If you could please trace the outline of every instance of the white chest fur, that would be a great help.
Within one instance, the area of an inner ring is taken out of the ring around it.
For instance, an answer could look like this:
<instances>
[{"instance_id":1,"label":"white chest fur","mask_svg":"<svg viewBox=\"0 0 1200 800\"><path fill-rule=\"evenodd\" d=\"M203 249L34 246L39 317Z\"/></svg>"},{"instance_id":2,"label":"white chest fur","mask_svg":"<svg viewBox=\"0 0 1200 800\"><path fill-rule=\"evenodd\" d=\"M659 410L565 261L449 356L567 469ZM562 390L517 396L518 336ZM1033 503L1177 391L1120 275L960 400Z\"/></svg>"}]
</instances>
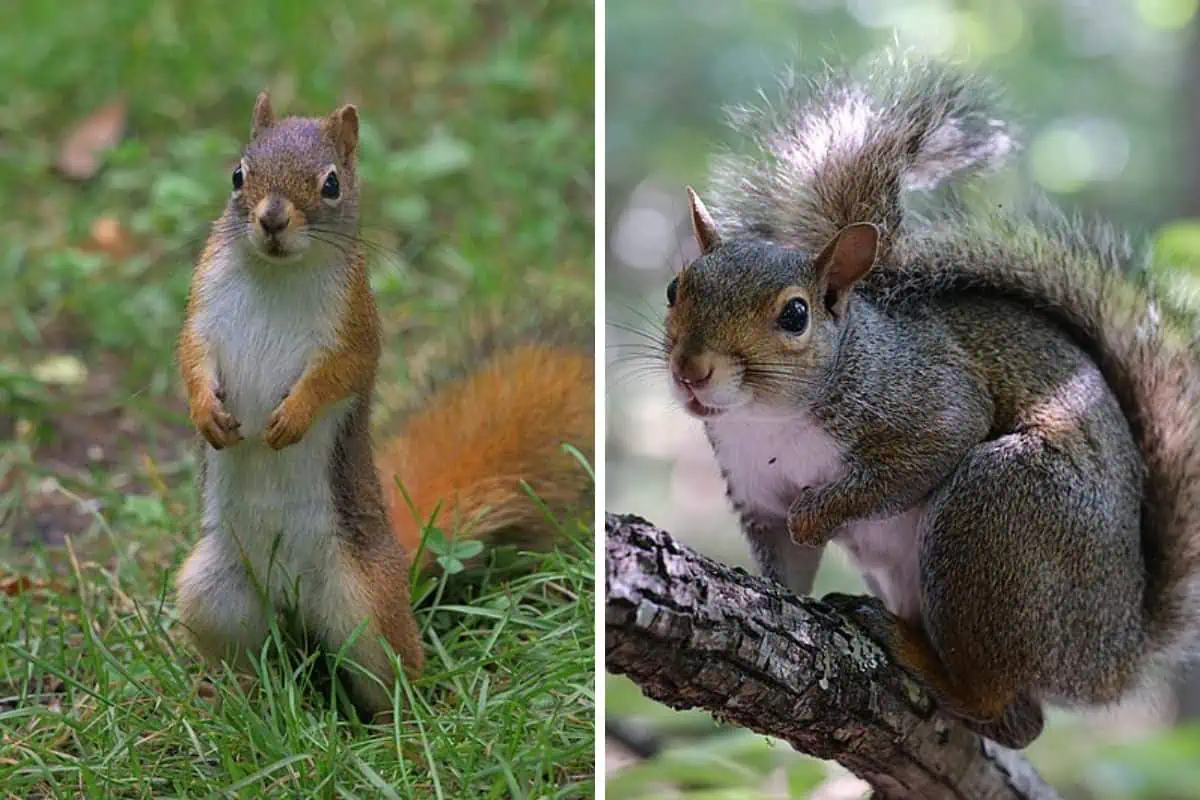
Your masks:
<instances>
[{"instance_id":1,"label":"white chest fur","mask_svg":"<svg viewBox=\"0 0 1200 800\"><path fill-rule=\"evenodd\" d=\"M827 483L839 475L842 468L842 458L835 441L806 417L793 414L783 415L776 411L754 408L744 412L733 412L712 420L708 424L718 461L728 478L732 499L737 503L772 516L785 516L798 488Z\"/></svg>"},{"instance_id":2,"label":"white chest fur","mask_svg":"<svg viewBox=\"0 0 1200 800\"><path fill-rule=\"evenodd\" d=\"M839 477L844 467L838 444L806 416L761 409L721 416L707 423L717 457L728 479L732 499L738 504L776 518L785 517L798 488L823 485ZM834 540L846 548L858 566L869 588L896 614L912 619L919 618L920 598L918 562L919 531L925 503L892 517L854 522L840 529Z\"/></svg>"},{"instance_id":3,"label":"white chest fur","mask_svg":"<svg viewBox=\"0 0 1200 800\"><path fill-rule=\"evenodd\" d=\"M235 251L227 262L216 264L194 321L215 362L227 410L240 422L241 443L220 451L205 446L206 472L202 493L204 530L235 538L259 580L277 599L281 591L291 592L296 582L319 585L321 568L332 555L335 515L329 475L330 458L338 428L350 409L350 400L325 410L299 442L277 452L261 441L268 418L318 349L334 342L341 295L337 272L327 266L302 263L275 265L238 263Z\"/></svg>"}]
</instances>

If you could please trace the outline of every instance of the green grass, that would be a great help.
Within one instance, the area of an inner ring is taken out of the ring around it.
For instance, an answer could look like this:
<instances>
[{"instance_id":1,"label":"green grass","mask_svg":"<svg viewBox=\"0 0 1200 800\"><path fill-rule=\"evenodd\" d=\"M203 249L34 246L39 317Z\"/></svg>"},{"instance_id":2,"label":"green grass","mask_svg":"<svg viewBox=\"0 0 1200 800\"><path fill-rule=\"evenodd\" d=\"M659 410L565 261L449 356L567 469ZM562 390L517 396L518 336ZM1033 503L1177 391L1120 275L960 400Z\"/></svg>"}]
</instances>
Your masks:
<instances>
[{"instance_id":1,"label":"green grass","mask_svg":"<svg viewBox=\"0 0 1200 800\"><path fill-rule=\"evenodd\" d=\"M266 645L253 682L217 671L206 677L179 640L169 604L142 584L126 585L118 571L85 561L63 580L25 586L0 617L0 637L9 644L0 654L0 785L14 797L350 796L449 797L589 797L592 763L592 580L589 542L582 541L542 560L537 569L500 582L472 575L470 597L459 603L429 598L418 608L429 660L421 679L397 686L401 722L393 726L362 726L338 707L319 681L321 657L300 658L277 632Z\"/></svg>"},{"instance_id":2,"label":"green grass","mask_svg":"<svg viewBox=\"0 0 1200 800\"><path fill-rule=\"evenodd\" d=\"M324 114L343 101L357 102L362 117L363 233L376 257L372 277L388 337L379 394L385 412L406 397L409 365L462 325L472 306L546 298L574 308L590 308L592 292L593 8L588 2L442 0L201 4L172 0L77 3L69 9L18 0L0 9L0 192L0 456L0 796L102 797L247 796L553 797L590 795L593 733L593 559L587 527L570 521L563 548L530 574L476 574L447 596L426 590L420 613L429 663L396 727L368 730L335 711L308 678L313 663L270 652L257 683L206 672L182 636L167 587L196 533L195 465L172 353L192 262L227 195L230 169L246 136L255 93L268 87L279 113ZM88 112L121 95L129 100L128 134L92 180L74 184L53 172L58 141ZM116 220L130 251L115 256L94 247L91 230L101 219Z\"/></svg>"}]
</instances>

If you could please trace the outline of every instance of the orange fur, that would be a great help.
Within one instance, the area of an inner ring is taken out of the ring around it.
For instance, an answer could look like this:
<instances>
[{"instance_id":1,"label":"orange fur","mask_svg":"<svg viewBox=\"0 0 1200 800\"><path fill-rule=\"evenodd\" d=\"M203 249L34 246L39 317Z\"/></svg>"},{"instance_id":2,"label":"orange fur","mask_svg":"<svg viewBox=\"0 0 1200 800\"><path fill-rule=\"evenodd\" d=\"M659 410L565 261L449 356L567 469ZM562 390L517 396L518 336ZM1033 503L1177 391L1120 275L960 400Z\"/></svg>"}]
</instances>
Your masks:
<instances>
[{"instance_id":1,"label":"orange fur","mask_svg":"<svg viewBox=\"0 0 1200 800\"><path fill-rule=\"evenodd\" d=\"M217 376L207 345L196 331L193 323L202 295L200 288L203 284L217 244L216 237L210 235L193 275L188 297L185 319L177 344L177 357L188 402L190 419L197 431L216 449L234 445L241 441L237 421L225 408L218 396Z\"/></svg>"},{"instance_id":2,"label":"orange fur","mask_svg":"<svg viewBox=\"0 0 1200 800\"><path fill-rule=\"evenodd\" d=\"M521 486L522 479L552 511L565 512L581 501L590 487L590 480L576 459L560 447L565 441L591 459L594 434L593 358L575 351L536 343L520 345L497 353L470 375L443 387L380 449L376 460L393 529L409 553L414 553L420 542L422 526L438 508L436 524L460 535L540 549L551 546L556 528ZM396 484L399 479L416 510L416 517Z\"/></svg>"}]
</instances>

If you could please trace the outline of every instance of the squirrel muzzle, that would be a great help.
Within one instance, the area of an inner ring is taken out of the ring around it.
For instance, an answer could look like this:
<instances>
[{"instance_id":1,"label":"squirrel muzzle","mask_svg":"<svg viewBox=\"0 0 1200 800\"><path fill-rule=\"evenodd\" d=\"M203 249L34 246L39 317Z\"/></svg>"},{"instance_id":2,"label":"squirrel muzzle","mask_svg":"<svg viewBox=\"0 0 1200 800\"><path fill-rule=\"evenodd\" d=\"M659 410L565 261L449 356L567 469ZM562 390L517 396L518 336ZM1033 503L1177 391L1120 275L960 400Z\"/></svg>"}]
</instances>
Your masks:
<instances>
[{"instance_id":1,"label":"squirrel muzzle","mask_svg":"<svg viewBox=\"0 0 1200 800\"><path fill-rule=\"evenodd\" d=\"M303 216L291 201L280 195L272 193L265 196L254 207L251 214L250 239L259 254L272 261L290 261L302 254L307 245L306 239L298 234L305 224Z\"/></svg>"},{"instance_id":2,"label":"squirrel muzzle","mask_svg":"<svg viewBox=\"0 0 1200 800\"><path fill-rule=\"evenodd\" d=\"M703 418L716 416L725 410L743 404L744 400L736 371L728 358L707 350L696 353L677 347L668 360L672 388L678 400L692 416Z\"/></svg>"}]
</instances>

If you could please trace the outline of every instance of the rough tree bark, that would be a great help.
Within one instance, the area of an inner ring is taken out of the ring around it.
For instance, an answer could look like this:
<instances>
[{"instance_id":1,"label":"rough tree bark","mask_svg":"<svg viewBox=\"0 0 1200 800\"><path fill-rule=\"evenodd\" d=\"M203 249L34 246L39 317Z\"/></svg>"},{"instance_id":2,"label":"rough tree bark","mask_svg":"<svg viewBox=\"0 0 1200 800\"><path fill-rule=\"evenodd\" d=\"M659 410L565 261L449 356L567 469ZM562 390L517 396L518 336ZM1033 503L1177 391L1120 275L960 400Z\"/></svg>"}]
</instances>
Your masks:
<instances>
[{"instance_id":1,"label":"rough tree bark","mask_svg":"<svg viewBox=\"0 0 1200 800\"><path fill-rule=\"evenodd\" d=\"M829 606L810 598L795 596L779 585L717 563L686 548L640 517L609 514L606 519L606 667L612 672L629 676L648 696L675 708L703 708L724 721L785 740L802 753L837 761L870 783L881 798L1025 799L1058 797L1021 755L982 738L935 712L929 694L903 671L890 663L881 648Z\"/></svg>"}]
</instances>

